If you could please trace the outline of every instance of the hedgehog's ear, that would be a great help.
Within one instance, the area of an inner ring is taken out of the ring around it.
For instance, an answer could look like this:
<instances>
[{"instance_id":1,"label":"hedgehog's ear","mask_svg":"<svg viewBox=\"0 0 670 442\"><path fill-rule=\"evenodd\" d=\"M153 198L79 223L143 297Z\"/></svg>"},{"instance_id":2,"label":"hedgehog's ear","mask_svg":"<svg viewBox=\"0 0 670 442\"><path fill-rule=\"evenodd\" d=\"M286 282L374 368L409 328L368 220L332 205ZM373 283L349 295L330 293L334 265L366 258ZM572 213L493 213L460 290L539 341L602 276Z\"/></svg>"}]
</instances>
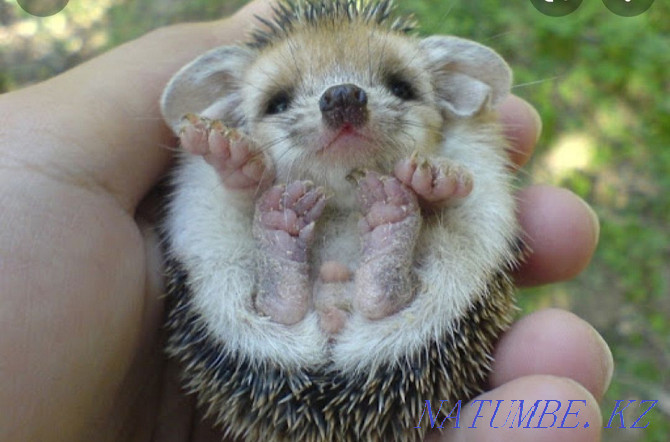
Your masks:
<instances>
[{"instance_id":1,"label":"hedgehog's ear","mask_svg":"<svg viewBox=\"0 0 670 442\"><path fill-rule=\"evenodd\" d=\"M492 49L471 41L455 37L439 36L434 36L420 40L420 46L428 60L438 101L443 110L449 115L460 117L468 117L476 114L481 110L495 106L509 93L511 84L511 72L505 61L496 53Z\"/></svg>"},{"instance_id":2,"label":"hedgehog's ear","mask_svg":"<svg viewBox=\"0 0 670 442\"><path fill-rule=\"evenodd\" d=\"M240 88L241 84L241 78L246 67L252 58L252 50L237 46L226 46L214 49L204 54L182 68L169 82L161 97L161 111L168 124L176 134L179 130L182 117L188 113L194 113L212 119L222 120L232 127L236 127L240 124L242 117L240 106L242 100Z\"/></svg>"}]
</instances>

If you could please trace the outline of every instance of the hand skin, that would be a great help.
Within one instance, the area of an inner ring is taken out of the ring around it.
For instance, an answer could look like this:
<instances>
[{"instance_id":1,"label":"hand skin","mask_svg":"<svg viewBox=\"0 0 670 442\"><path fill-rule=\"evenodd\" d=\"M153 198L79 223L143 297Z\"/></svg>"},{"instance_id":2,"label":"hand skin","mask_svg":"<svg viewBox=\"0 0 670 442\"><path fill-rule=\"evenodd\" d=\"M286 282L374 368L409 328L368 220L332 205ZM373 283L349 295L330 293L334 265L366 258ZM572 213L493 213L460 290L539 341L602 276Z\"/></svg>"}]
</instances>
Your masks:
<instances>
[{"instance_id":1,"label":"hand skin","mask_svg":"<svg viewBox=\"0 0 670 442\"><path fill-rule=\"evenodd\" d=\"M256 15L269 13L266 1L251 2L235 16L215 23L180 25L155 31L46 82L0 97L0 344L0 440L25 441L196 441L221 440L207 423L201 423L191 398L179 391L174 366L161 354L162 285L156 239L142 213L148 213L144 199L169 165L174 138L159 116L158 98L169 77L186 62L213 46L235 42ZM600 438L601 416L596 402L608 387L612 371L612 357L605 343L593 328L572 314L557 309L534 313L516 322L497 347L491 388L482 398L529 399L585 399L589 405L580 410L579 422L589 421L591 427L572 430L504 430L491 428L483 417L477 430L455 430L429 436L434 440L594 441ZM587 265L598 241L598 221L586 204L566 190L540 186L519 191L519 216L534 252L517 276L520 286L570 279ZM502 105L501 117L515 149L509 154L520 167L532 153L540 128L534 109L513 96ZM464 406L464 414L476 412L476 407Z\"/></svg>"}]
</instances>

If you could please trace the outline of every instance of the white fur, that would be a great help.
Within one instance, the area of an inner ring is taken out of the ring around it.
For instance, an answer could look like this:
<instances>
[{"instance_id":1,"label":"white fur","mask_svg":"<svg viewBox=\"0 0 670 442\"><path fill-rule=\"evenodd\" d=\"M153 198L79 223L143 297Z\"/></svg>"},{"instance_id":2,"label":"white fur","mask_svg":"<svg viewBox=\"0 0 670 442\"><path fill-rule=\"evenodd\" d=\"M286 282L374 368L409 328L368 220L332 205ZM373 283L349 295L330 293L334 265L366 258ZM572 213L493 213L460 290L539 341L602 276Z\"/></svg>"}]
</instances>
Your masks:
<instances>
[{"instance_id":1,"label":"white fur","mask_svg":"<svg viewBox=\"0 0 670 442\"><path fill-rule=\"evenodd\" d=\"M228 348L235 349L255 360L273 360L286 366L314 365L322 361L326 340L318 327L316 314L312 313L295 326L287 327L260 316L253 310L252 299L256 284L255 263L257 250L251 232L251 220L253 213L253 200L250 195L237 195L226 190L220 182L216 172L199 157L186 158L176 172L175 181L176 189L169 207L165 227L173 255L183 266L188 275L193 295L193 305L214 337L224 342Z\"/></svg>"}]
</instances>

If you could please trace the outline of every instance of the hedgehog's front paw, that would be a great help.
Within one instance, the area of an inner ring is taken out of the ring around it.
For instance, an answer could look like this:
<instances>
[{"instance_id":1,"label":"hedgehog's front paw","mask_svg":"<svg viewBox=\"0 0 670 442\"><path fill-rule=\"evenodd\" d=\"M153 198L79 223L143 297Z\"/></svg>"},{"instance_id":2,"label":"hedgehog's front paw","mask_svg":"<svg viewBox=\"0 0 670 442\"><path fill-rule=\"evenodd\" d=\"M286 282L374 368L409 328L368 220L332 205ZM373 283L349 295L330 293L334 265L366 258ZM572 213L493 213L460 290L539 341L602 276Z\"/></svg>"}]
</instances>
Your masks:
<instances>
[{"instance_id":1,"label":"hedgehog's front paw","mask_svg":"<svg viewBox=\"0 0 670 442\"><path fill-rule=\"evenodd\" d=\"M421 221L416 194L395 178L382 176L373 172L369 172L359 182L359 199L364 215L359 224L362 238L362 253L361 264L355 275L356 294L354 298L354 309L371 319L378 319L391 315L404 307L413 299L414 293L411 271L415 245L419 232Z\"/></svg>"},{"instance_id":2,"label":"hedgehog's front paw","mask_svg":"<svg viewBox=\"0 0 670 442\"><path fill-rule=\"evenodd\" d=\"M258 311L278 322L289 325L301 321L309 307L312 288L309 279L309 268L307 264L308 249L313 239L314 227L326 204L326 199L322 189L312 187L311 183L298 181L287 186L279 185L273 187L263 194L257 205L253 228L254 236L259 246L259 286L255 304Z\"/></svg>"},{"instance_id":3,"label":"hedgehog's front paw","mask_svg":"<svg viewBox=\"0 0 670 442\"><path fill-rule=\"evenodd\" d=\"M470 194L473 186L473 179L471 173L464 168L446 159L435 160L431 161L416 156L399 161L394 170L395 176L418 195L423 206L431 208L442 207L452 202L465 197Z\"/></svg>"},{"instance_id":4,"label":"hedgehog's front paw","mask_svg":"<svg viewBox=\"0 0 670 442\"><path fill-rule=\"evenodd\" d=\"M235 129L227 128L221 121L208 119L191 114L187 114L183 120L183 125L179 134L182 147L189 153L202 156L207 162L215 168L224 184L230 189L245 189L263 187L271 182L274 176L269 160L262 154L253 152L251 141Z\"/></svg>"}]
</instances>

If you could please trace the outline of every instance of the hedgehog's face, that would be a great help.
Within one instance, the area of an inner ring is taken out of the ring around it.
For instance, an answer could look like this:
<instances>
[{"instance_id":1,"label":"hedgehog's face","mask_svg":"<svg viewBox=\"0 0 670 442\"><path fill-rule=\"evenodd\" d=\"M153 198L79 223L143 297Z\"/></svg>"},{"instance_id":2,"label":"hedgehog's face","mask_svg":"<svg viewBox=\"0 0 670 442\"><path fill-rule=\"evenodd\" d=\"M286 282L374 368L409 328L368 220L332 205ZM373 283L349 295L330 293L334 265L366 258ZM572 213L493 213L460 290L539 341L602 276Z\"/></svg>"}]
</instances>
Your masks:
<instances>
[{"instance_id":1,"label":"hedgehog's face","mask_svg":"<svg viewBox=\"0 0 670 442\"><path fill-rule=\"evenodd\" d=\"M163 95L163 113L173 128L178 130L180 118L189 112L224 121L229 126L239 127L250 136L258 148L270 155L280 179L311 179L321 184L338 186L353 169L371 168L387 173L398 160L415 152L430 153L440 143L444 126L454 119L472 118L507 94L510 83L510 73L504 61L490 49L472 42L452 37L431 37L421 40L368 23L344 20L340 22L327 21L294 29L283 38L274 40L260 49L238 46L223 47L209 52L185 67L173 79Z\"/></svg>"},{"instance_id":2,"label":"hedgehog's face","mask_svg":"<svg viewBox=\"0 0 670 442\"><path fill-rule=\"evenodd\" d=\"M427 61L422 55L415 40L348 23L337 29L324 28L316 32L296 32L289 38L263 51L248 68L242 90L246 128L255 140L271 154L281 175L281 167L293 170L337 169L343 178L353 168L371 168L388 169L398 159L411 155L414 150L427 151L436 145L440 137L443 121L435 96Z\"/></svg>"}]
</instances>

